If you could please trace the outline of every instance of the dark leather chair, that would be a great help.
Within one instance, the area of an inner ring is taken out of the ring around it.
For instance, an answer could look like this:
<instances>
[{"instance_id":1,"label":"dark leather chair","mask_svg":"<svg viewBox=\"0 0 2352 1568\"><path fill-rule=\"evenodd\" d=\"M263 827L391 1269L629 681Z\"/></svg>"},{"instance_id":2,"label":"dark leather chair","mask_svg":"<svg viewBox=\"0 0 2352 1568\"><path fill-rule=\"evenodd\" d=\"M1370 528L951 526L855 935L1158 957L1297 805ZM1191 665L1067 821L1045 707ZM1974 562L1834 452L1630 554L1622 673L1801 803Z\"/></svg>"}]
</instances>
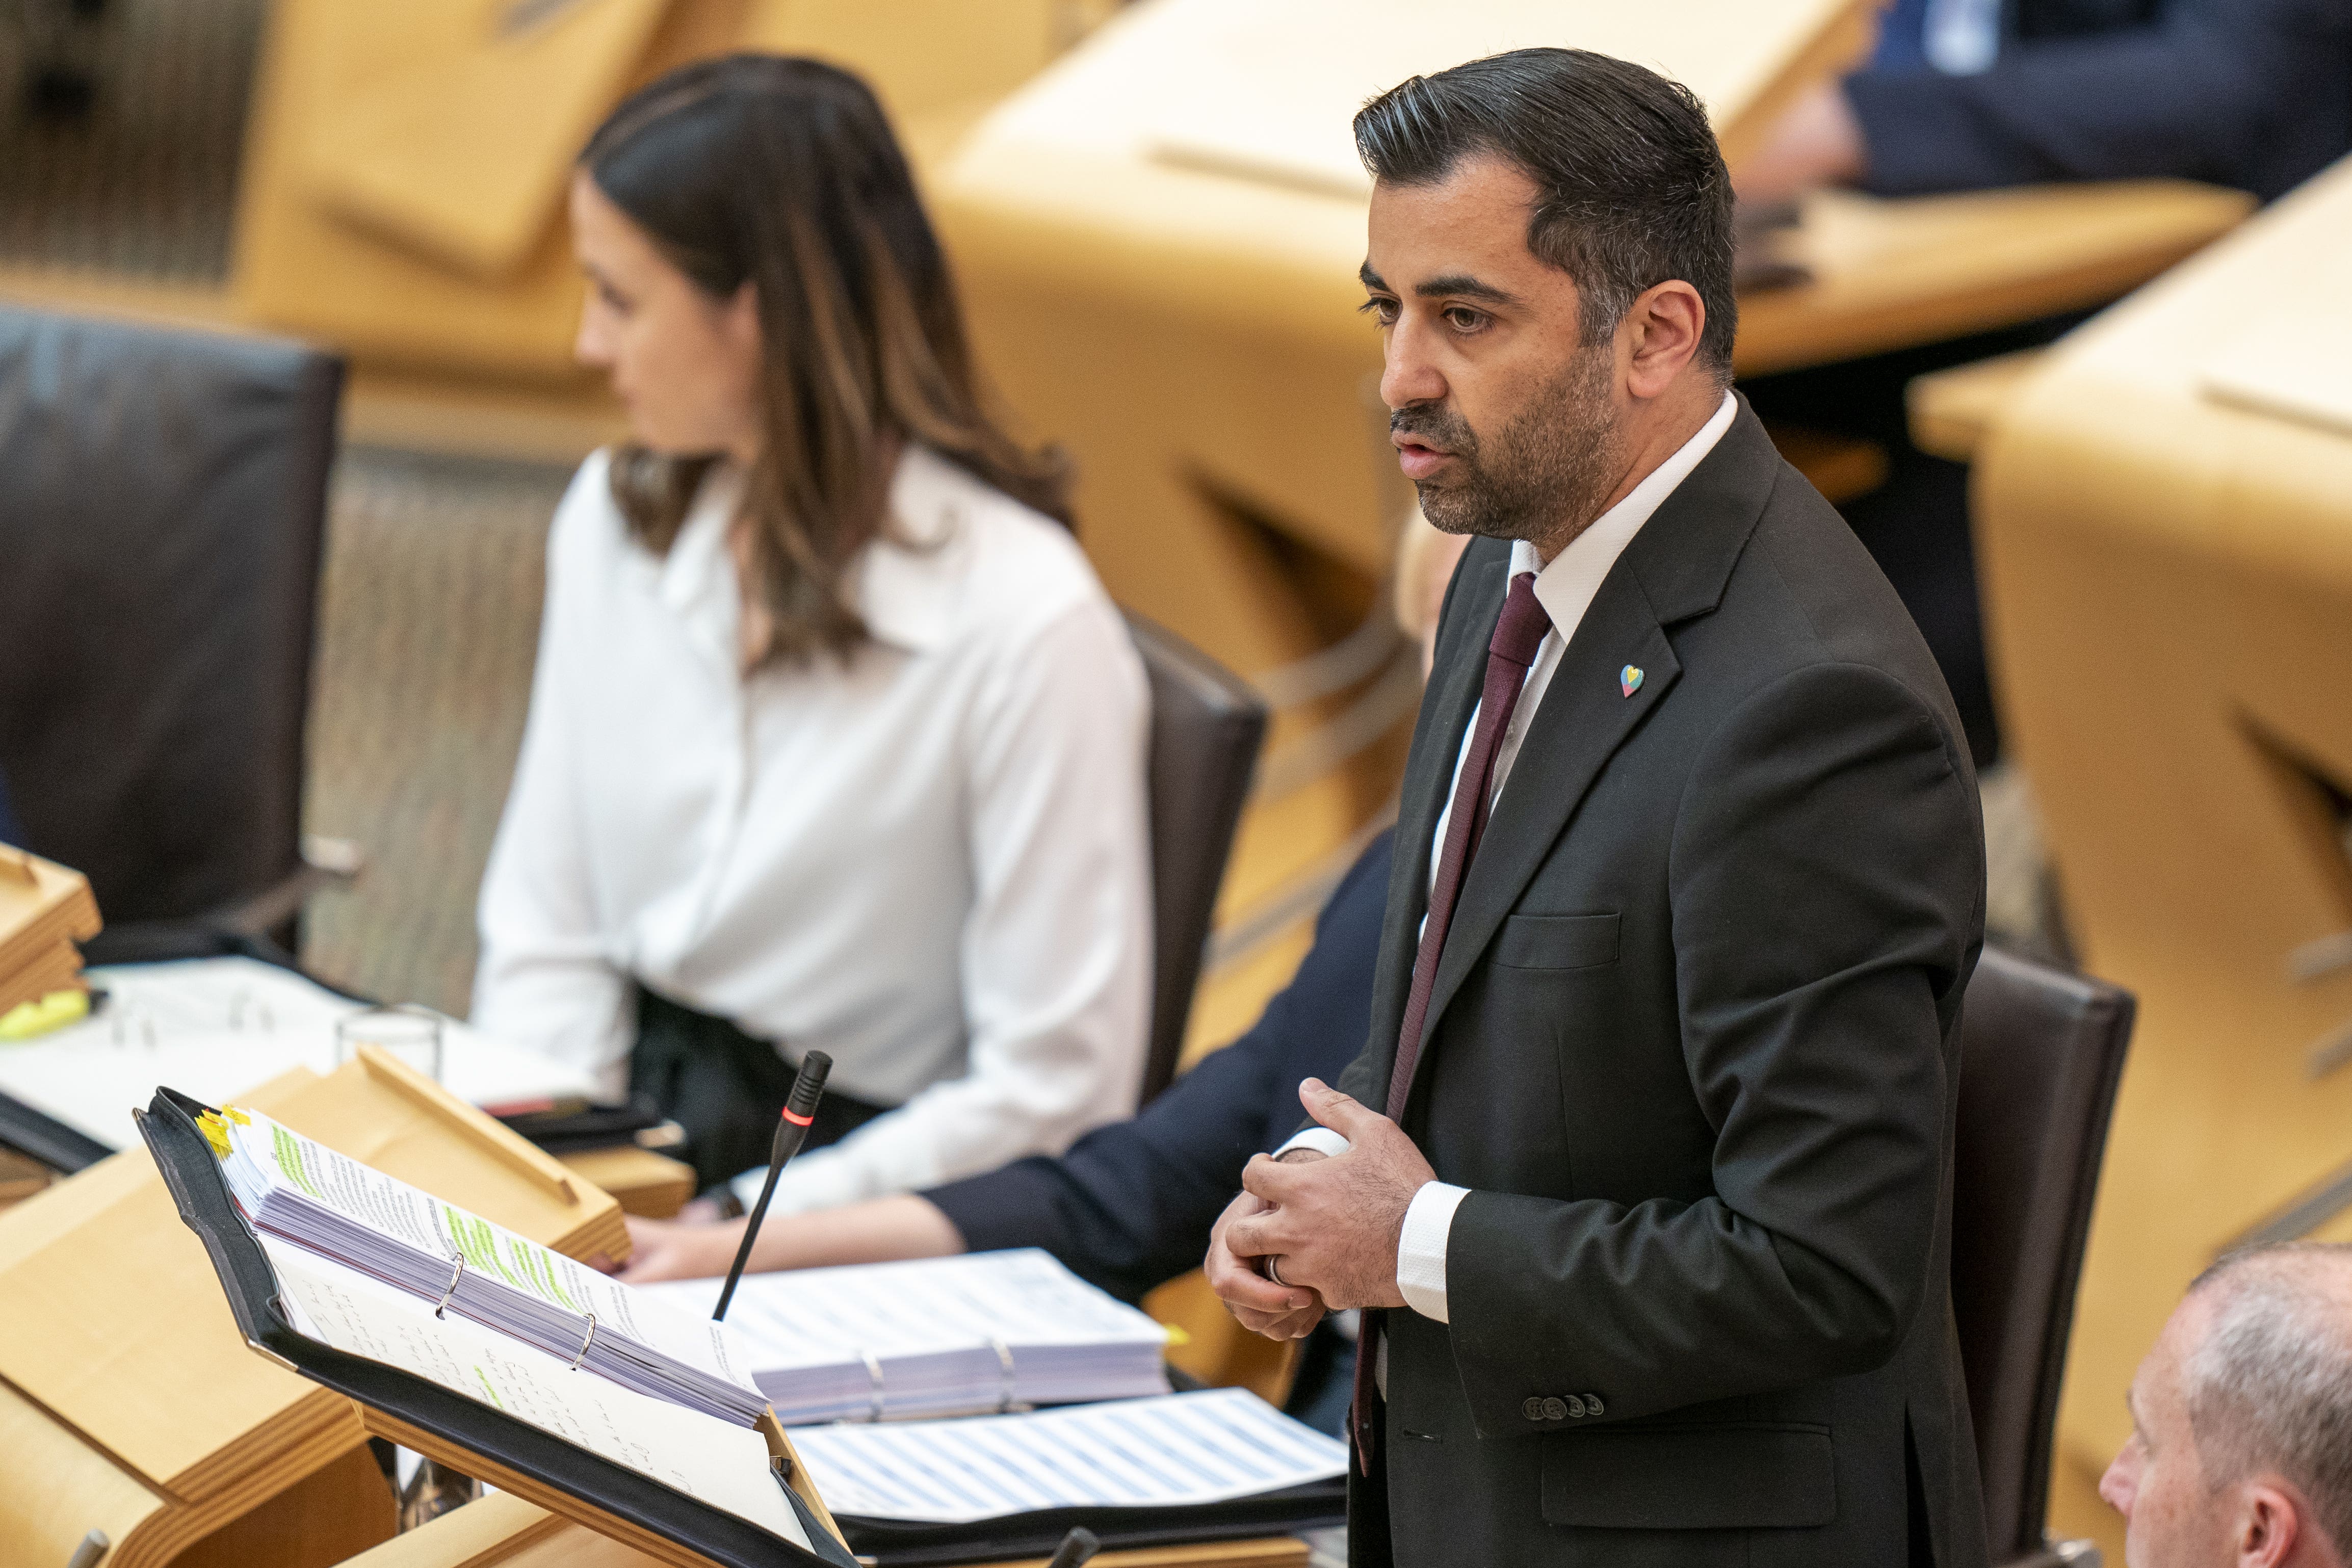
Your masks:
<instances>
[{"instance_id":1,"label":"dark leather chair","mask_svg":"<svg viewBox=\"0 0 2352 1568\"><path fill-rule=\"evenodd\" d=\"M1268 721L1266 706L1250 686L1173 635L1137 616L1126 619L1149 675L1152 705L1149 774L1154 927L1154 981L1149 1047L1139 1102L1150 1102L1174 1077L1218 892Z\"/></svg>"},{"instance_id":2,"label":"dark leather chair","mask_svg":"<svg viewBox=\"0 0 2352 1568\"><path fill-rule=\"evenodd\" d=\"M343 371L340 360L292 342L0 310L0 759L29 848L88 874L109 926L92 959L162 955L142 935L214 925L286 934L309 879L300 852L304 742L328 481Z\"/></svg>"},{"instance_id":3,"label":"dark leather chair","mask_svg":"<svg viewBox=\"0 0 2352 1568\"><path fill-rule=\"evenodd\" d=\"M2095 1564L2099 1553L2091 1542L2047 1541L2044 1525L2057 1406L2079 1276L2109 1119L2134 1018L2135 999L2117 988L1987 948L1967 992L1962 1022L1953 1222L1952 1289L1980 1469L1992 1563L2016 1568Z\"/></svg>"}]
</instances>

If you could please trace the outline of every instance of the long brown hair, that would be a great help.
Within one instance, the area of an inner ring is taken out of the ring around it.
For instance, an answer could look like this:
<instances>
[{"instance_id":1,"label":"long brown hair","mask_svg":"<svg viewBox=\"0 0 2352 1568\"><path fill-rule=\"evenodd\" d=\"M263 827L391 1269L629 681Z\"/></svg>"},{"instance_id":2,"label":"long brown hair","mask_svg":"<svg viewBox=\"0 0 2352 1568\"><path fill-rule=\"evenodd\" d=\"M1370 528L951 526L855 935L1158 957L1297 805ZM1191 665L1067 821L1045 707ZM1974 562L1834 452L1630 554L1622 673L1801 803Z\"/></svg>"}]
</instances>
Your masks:
<instances>
[{"instance_id":1,"label":"long brown hair","mask_svg":"<svg viewBox=\"0 0 2352 1568\"><path fill-rule=\"evenodd\" d=\"M1056 455L1024 451L982 409L950 271L900 150L873 94L856 76L812 59L745 53L693 64L666 75L622 102L591 138L579 162L598 187L698 288L724 301L749 280L756 294L764 362L760 383L761 450L744 489L750 595L757 595L773 629L761 662L805 662L821 653L845 657L866 634L845 591L859 553L887 528L888 458L906 439L925 443L998 490L1068 524L1065 471ZM667 552L717 456L665 456L625 446L611 465L613 496L635 535L656 554Z\"/></svg>"}]
</instances>

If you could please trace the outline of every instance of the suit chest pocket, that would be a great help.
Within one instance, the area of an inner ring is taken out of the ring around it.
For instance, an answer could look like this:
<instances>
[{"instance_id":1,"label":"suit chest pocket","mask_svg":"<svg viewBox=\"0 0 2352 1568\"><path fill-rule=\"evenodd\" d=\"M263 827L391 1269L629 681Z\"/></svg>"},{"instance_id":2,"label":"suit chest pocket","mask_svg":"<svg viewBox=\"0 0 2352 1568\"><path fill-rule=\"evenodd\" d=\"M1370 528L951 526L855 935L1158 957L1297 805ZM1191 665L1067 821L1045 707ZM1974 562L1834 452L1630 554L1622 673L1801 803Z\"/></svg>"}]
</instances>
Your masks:
<instances>
[{"instance_id":1,"label":"suit chest pocket","mask_svg":"<svg viewBox=\"0 0 2352 1568\"><path fill-rule=\"evenodd\" d=\"M1516 914L1506 919L1490 952L1490 961L1496 965L1517 970L1560 971L1597 967L1614 963L1619 956L1620 915L1612 912L1569 915Z\"/></svg>"}]
</instances>

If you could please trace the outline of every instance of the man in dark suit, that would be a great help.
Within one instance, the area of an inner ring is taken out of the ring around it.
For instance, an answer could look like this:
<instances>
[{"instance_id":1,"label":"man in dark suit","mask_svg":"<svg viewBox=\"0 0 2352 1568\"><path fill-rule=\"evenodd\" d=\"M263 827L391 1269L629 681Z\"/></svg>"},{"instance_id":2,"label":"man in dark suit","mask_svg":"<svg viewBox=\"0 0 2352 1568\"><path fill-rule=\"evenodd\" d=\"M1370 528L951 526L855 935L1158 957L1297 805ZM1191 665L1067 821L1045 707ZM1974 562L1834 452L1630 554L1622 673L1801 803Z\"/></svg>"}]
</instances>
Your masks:
<instances>
[{"instance_id":1,"label":"man in dark suit","mask_svg":"<svg viewBox=\"0 0 2352 1568\"><path fill-rule=\"evenodd\" d=\"M1042 1247L1086 1279L1129 1301L1195 1267L1248 1158L1282 1143L1297 1123L1297 1086L1304 1078L1337 1077L1362 1048L1391 867L1391 835L1383 831L1366 847L1331 893L1317 923L1315 942L1291 980L1245 1035L1207 1056L1133 1119L1090 1131L1060 1157L1036 1156L917 1194L878 1199L819 1213L774 1218L765 1224L751 1267L759 1270L887 1260L1023 1247ZM624 1278L635 1281L724 1273L740 1244L742 1226L631 1220L635 1254ZM1328 1328L1307 1345L1288 1408L1298 1418L1336 1434L1348 1400L1353 1346Z\"/></svg>"},{"instance_id":2,"label":"man in dark suit","mask_svg":"<svg viewBox=\"0 0 2352 1568\"><path fill-rule=\"evenodd\" d=\"M1357 1563L1977 1565L1986 1551L1948 1288L1948 1196L1958 1005L1980 943L1984 861L1974 779L1948 694L1915 628L1858 542L1727 390L1732 327L1730 184L1696 99L1641 68L1574 50L1523 50L1403 83L1357 117L1358 142L1375 177L1364 285L1383 334L1392 437L1432 523L1479 537L1454 576L1408 766L1367 1047L1333 1090L1310 1080L1300 1096L1318 1127L1249 1166L1208 1253L1210 1281L1245 1324L1279 1336L1307 1331L1328 1308L1367 1308L1350 1542Z\"/></svg>"}]
</instances>

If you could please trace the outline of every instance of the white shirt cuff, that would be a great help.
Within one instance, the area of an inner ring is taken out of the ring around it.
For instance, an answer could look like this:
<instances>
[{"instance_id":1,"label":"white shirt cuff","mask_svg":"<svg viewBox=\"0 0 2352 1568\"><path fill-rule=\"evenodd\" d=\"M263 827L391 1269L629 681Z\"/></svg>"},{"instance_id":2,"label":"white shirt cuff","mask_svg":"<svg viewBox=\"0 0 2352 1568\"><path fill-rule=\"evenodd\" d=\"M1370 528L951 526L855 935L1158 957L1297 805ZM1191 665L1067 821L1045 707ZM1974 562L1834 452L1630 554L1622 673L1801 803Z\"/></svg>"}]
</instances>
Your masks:
<instances>
[{"instance_id":1,"label":"white shirt cuff","mask_svg":"<svg viewBox=\"0 0 2352 1568\"><path fill-rule=\"evenodd\" d=\"M1410 1309L1438 1322L1449 1322L1446 1270L1447 1247L1454 1215L1470 1189L1433 1180L1422 1184L1409 1205L1400 1237L1396 1278L1400 1291Z\"/></svg>"},{"instance_id":2,"label":"white shirt cuff","mask_svg":"<svg viewBox=\"0 0 2352 1568\"><path fill-rule=\"evenodd\" d=\"M1302 1130L1275 1151L1273 1157L1278 1159L1293 1150L1305 1149L1316 1151L1328 1157L1335 1157L1348 1152L1351 1146L1347 1139L1334 1130L1326 1127L1317 1126Z\"/></svg>"}]
</instances>

